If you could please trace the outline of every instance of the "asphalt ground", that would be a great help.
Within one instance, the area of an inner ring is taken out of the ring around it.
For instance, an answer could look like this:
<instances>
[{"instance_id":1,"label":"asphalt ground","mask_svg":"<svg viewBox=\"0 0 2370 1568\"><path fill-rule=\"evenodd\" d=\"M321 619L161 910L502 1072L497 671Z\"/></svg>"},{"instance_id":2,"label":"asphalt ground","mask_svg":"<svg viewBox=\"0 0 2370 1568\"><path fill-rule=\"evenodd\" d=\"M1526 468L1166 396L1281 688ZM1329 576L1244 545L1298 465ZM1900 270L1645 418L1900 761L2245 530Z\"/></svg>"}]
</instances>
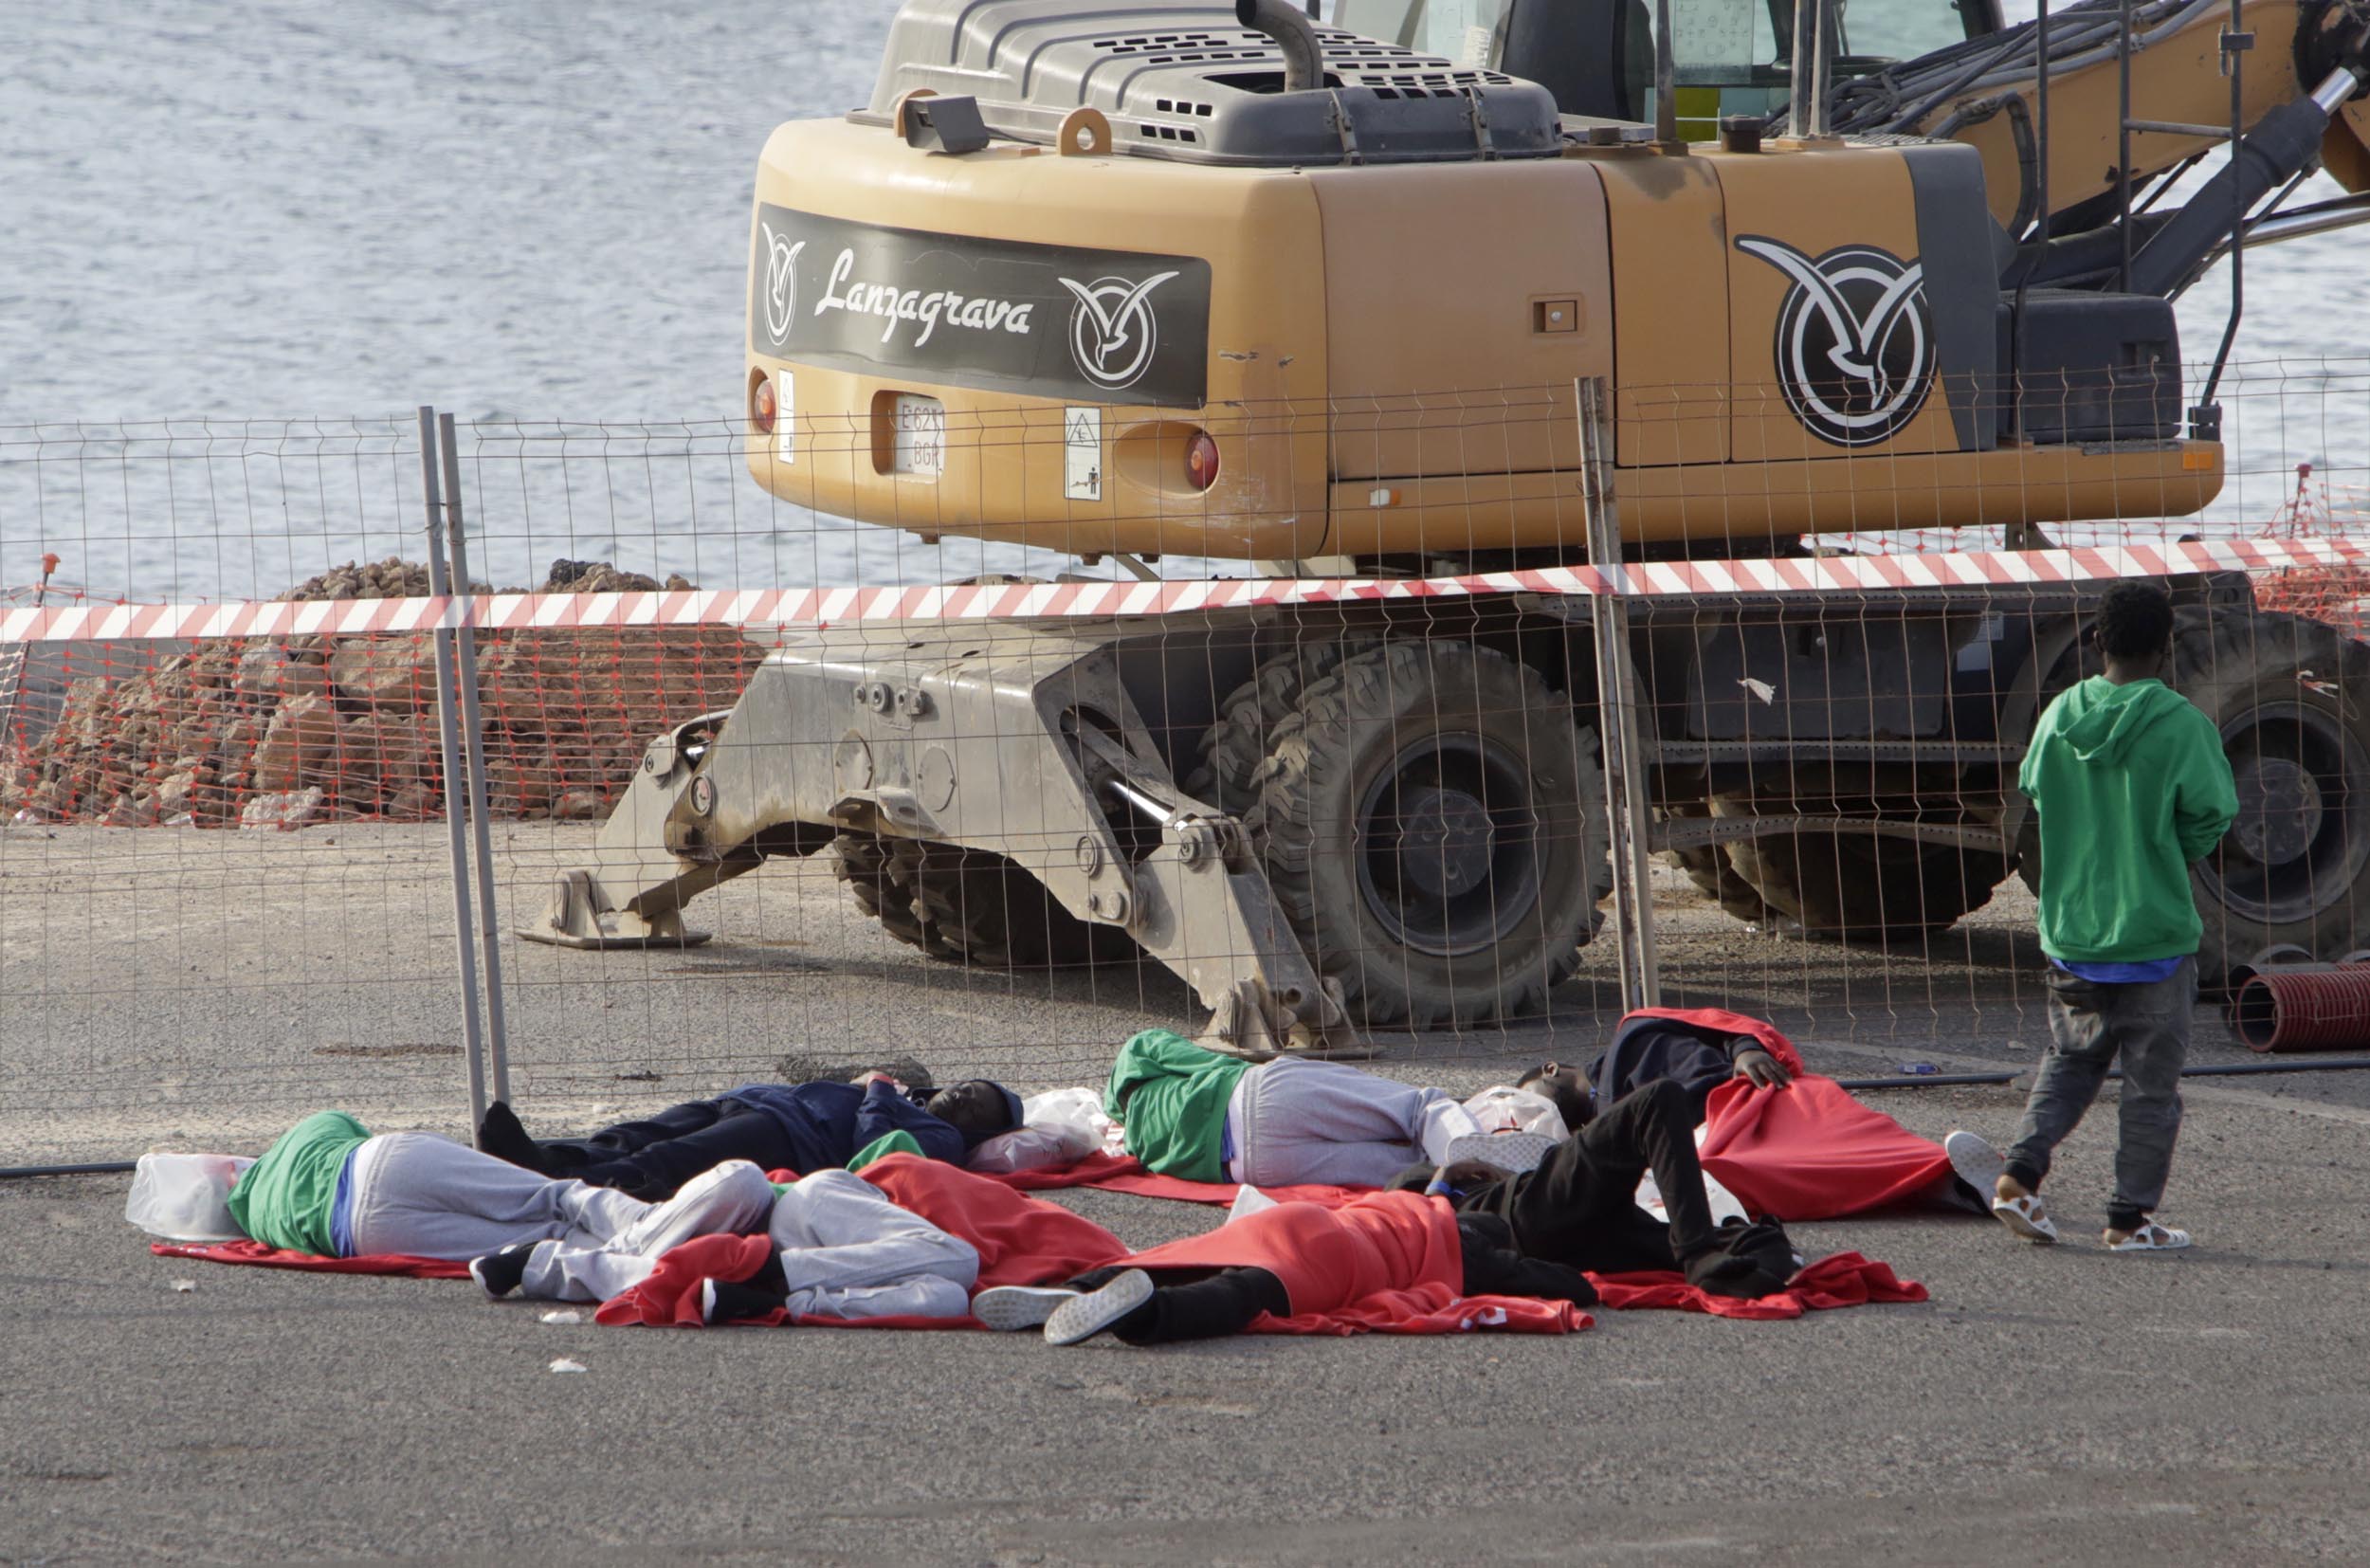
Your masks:
<instances>
[{"instance_id":1,"label":"asphalt ground","mask_svg":"<svg viewBox=\"0 0 2370 1568\"><path fill-rule=\"evenodd\" d=\"M1797 1228L1805 1251L1861 1249L1929 1285L1932 1302L1745 1324L1669 1313L1608 1314L1574 1339L1251 1340L1140 1351L1104 1342L1056 1352L1031 1337L738 1330L694 1334L541 1323L539 1307L487 1304L465 1284L300 1276L156 1259L120 1218L125 1177L0 1181L0 1562L357 1559L1037 1562L1558 1560L2343 1561L2370 1559L2363 1375L2370 1074L2195 1082L2166 1217L2200 1239L2183 1257L2114 1258L2094 1245L2109 1166L2109 1100L2069 1145L2051 1187L2069 1245L2033 1249L1978 1217L1909 1213ZM1 835L0 1133L9 1150L127 1153L155 1144L250 1148L319 1103L359 1105L380 1126L462 1123L441 830L347 827L283 836L10 829ZM924 960L881 937L813 866L770 868L694 906L720 936L697 952L592 956L506 944L519 1097L531 1127L556 1126L766 1074L901 1060L947 1077L995 1069L1028 1087L1094 1080L1130 1029L1188 1016L1183 989L1162 974L988 976ZM2013 889L1921 963L1745 930L1668 883L1659 890L1666 982L1680 1000L1761 1001L1835 1075L2028 1065L2044 1032ZM1618 1007L1592 971L1538 1021L1464 1036L1384 1037L1377 1068L1464 1088L1597 1043ZM2020 1096L2002 1087L1883 1091L1870 1100L1919 1131L2010 1131ZM1206 1227L1215 1211L1090 1193L1063 1199L1141 1245ZM504 830L504 887L520 908L585 831L522 825ZM2196 1061L2244 1060L2201 1012Z\"/></svg>"},{"instance_id":2,"label":"asphalt ground","mask_svg":"<svg viewBox=\"0 0 2370 1568\"><path fill-rule=\"evenodd\" d=\"M280 1128L324 1104L352 1109L375 1127L465 1132L469 1121L444 826L344 823L290 833L0 826L0 1165L126 1158L153 1146L258 1151ZM1184 984L1154 963L1008 975L935 961L893 940L858 913L824 857L772 863L695 901L688 916L716 939L702 948L591 954L501 939L514 1100L531 1127L579 1125L733 1086L887 1065L952 1079L991 1074L1026 1090L1100 1082L1120 1041L1151 1024L1193 1028L1198 1013ZM1919 1062L1944 1071L2029 1067L2048 1035L2030 899L2013 879L1979 911L1922 951L1851 949L1732 921L1658 865L1656 908L1666 1001L1730 1007L1778 1020L1822 1071L1880 1077ZM1456 1033L1377 1033L1377 1068L1465 1090L1544 1058L1592 1055L1621 1012L1609 944L1595 944L1542 1016ZM582 863L597 829L585 824L500 823L493 828L503 931L533 921L560 870ZM2258 1092L2370 1107L2370 1073L2247 1079ZM2193 1061L2236 1065L2256 1061L2201 1010Z\"/></svg>"}]
</instances>

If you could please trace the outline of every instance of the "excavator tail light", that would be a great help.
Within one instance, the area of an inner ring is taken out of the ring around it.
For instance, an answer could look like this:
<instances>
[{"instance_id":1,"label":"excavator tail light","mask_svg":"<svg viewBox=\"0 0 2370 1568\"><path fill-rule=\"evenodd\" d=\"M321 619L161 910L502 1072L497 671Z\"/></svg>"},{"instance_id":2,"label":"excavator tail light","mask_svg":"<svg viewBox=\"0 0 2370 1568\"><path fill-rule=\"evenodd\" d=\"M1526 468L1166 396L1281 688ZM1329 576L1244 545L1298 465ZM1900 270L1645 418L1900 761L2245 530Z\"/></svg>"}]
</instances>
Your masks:
<instances>
[{"instance_id":1,"label":"excavator tail light","mask_svg":"<svg viewBox=\"0 0 2370 1568\"><path fill-rule=\"evenodd\" d=\"M777 415L777 399L772 377L761 376L756 379L751 392L750 405L752 424L760 434L770 434L775 430Z\"/></svg>"},{"instance_id":2,"label":"excavator tail light","mask_svg":"<svg viewBox=\"0 0 2370 1568\"><path fill-rule=\"evenodd\" d=\"M1188 479L1196 491L1209 491L1218 476L1220 464L1219 450L1215 441L1207 431L1196 430L1189 442L1186 454Z\"/></svg>"}]
</instances>

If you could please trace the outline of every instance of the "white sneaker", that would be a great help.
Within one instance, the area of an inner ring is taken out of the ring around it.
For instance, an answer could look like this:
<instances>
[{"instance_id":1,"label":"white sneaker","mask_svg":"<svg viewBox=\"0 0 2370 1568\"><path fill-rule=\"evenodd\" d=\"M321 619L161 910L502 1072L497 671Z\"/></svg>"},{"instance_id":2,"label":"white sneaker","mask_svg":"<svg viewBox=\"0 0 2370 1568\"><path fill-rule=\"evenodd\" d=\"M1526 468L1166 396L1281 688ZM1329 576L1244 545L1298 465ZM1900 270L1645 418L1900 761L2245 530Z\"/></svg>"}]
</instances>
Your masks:
<instances>
[{"instance_id":1,"label":"white sneaker","mask_svg":"<svg viewBox=\"0 0 2370 1568\"><path fill-rule=\"evenodd\" d=\"M1942 1147L1957 1176L1977 1193L1987 1207L1994 1199L1997 1181L2005 1170L2005 1157L1988 1140L1970 1131L1960 1129L1950 1132L1942 1141Z\"/></svg>"},{"instance_id":2,"label":"white sneaker","mask_svg":"<svg viewBox=\"0 0 2370 1568\"><path fill-rule=\"evenodd\" d=\"M1045 1322L1045 1337L1049 1344L1071 1345L1101 1334L1150 1300L1155 1287L1148 1272L1132 1268L1093 1292L1077 1295L1056 1307Z\"/></svg>"},{"instance_id":3,"label":"white sneaker","mask_svg":"<svg viewBox=\"0 0 2370 1568\"><path fill-rule=\"evenodd\" d=\"M970 1313L989 1328L1002 1333L1040 1326L1064 1304L1077 1299L1085 1293L1065 1287L1002 1286L986 1289L971 1299Z\"/></svg>"},{"instance_id":4,"label":"white sneaker","mask_svg":"<svg viewBox=\"0 0 2370 1568\"><path fill-rule=\"evenodd\" d=\"M1557 1140L1543 1134L1519 1131L1462 1135L1450 1140L1439 1164L1451 1165L1469 1161L1485 1164L1510 1176L1527 1173L1537 1168L1556 1145Z\"/></svg>"}]
</instances>

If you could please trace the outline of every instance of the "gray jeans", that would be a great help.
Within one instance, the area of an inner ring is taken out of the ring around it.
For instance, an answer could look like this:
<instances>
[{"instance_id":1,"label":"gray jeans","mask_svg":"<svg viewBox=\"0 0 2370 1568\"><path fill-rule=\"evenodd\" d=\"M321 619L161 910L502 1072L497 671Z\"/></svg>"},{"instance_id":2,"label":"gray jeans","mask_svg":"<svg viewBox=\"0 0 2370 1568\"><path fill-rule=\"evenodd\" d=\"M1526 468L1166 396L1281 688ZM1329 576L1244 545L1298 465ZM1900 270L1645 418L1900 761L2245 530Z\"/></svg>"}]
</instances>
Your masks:
<instances>
[{"instance_id":1,"label":"gray jeans","mask_svg":"<svg viewBox=\"0 0 2370 1568\"><path fill-rule=\"evenodd\" d=\"M2033 1188L2048 1174L2053 1150L2080 1122L2119 1057L2124 1078L2120 1102L2115 1189L2107 1222L2117 1230L2132 1229L2160 1203L2182 1115L2179 1086L2197 989L2196 962L2191 957L2164 980L2142 985L2089 982L2052 967L2049 976L2051 1044L2043 1056L2014 1146L2006 1153L2009 1174Z\"/></svg>"},{"instance_id":2,"label":"gray jeans","mask_svg":"<svg viewBox=\"0 0 2370 1568\"><path fill-rule=\"evenodd\" d=\"M1438 1089L1415 1087L1339 1064L1286 1057L1251 1068L1237 1085L1241 1143L1236 1152L1236 1179L1259 1186L1309 1184L1381 1187L1406 1167L1420 1160L1438 1161L1449 1140L1480 1131L1460 1102Z\"/></svg>"}]
</instances>

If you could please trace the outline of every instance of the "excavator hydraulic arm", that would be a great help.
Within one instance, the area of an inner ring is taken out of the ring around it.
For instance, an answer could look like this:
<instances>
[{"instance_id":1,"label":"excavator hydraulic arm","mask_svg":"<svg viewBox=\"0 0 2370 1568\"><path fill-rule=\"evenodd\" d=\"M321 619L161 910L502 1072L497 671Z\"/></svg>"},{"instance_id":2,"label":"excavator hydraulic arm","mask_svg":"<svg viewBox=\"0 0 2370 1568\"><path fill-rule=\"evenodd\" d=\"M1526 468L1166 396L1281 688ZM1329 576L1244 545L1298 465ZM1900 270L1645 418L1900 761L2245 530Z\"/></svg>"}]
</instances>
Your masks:
<instances>
[{"instance_id":1,"label":"excavator hydraulic arm","mask_svg":"<svg viewBox=\"0 0 2370 1568\"><path fill-rule=\"evenodd\" d=\"M2050 76L2046 152L2037 134L2041 114L2031 36L2021 30L1960 46L1952 53L1968 57L1953 91L1908 94L1898 115L1881 123L1886 132L1953 138L1979 150L1993 215L2014 234L2033 219L2044 185L2052 218L2114 198L2123 163L2122 101L2114 7L2058 9L2051 23L2053 38L2079 46L2083 32L2099 34L2096 43L2061 56ZM2131 58L2131 116L2142 127L2132 134L2130 177L2136 186L2217 150L2235 116L2241 132L2322 86L2333 71L2359 55L2370 8L2360 0L2241 0L2241 27L2231 27L2229 0L2183 0L2138 8ZM2370 189L2370 100L2355 95L2331 115L2318 155L2328 171L2349 192ZM1847 133L1879 127L1854 117L1841 126ZM1983 70L1985 46L1999 57Z\"/></svg>"}]
</instances>

